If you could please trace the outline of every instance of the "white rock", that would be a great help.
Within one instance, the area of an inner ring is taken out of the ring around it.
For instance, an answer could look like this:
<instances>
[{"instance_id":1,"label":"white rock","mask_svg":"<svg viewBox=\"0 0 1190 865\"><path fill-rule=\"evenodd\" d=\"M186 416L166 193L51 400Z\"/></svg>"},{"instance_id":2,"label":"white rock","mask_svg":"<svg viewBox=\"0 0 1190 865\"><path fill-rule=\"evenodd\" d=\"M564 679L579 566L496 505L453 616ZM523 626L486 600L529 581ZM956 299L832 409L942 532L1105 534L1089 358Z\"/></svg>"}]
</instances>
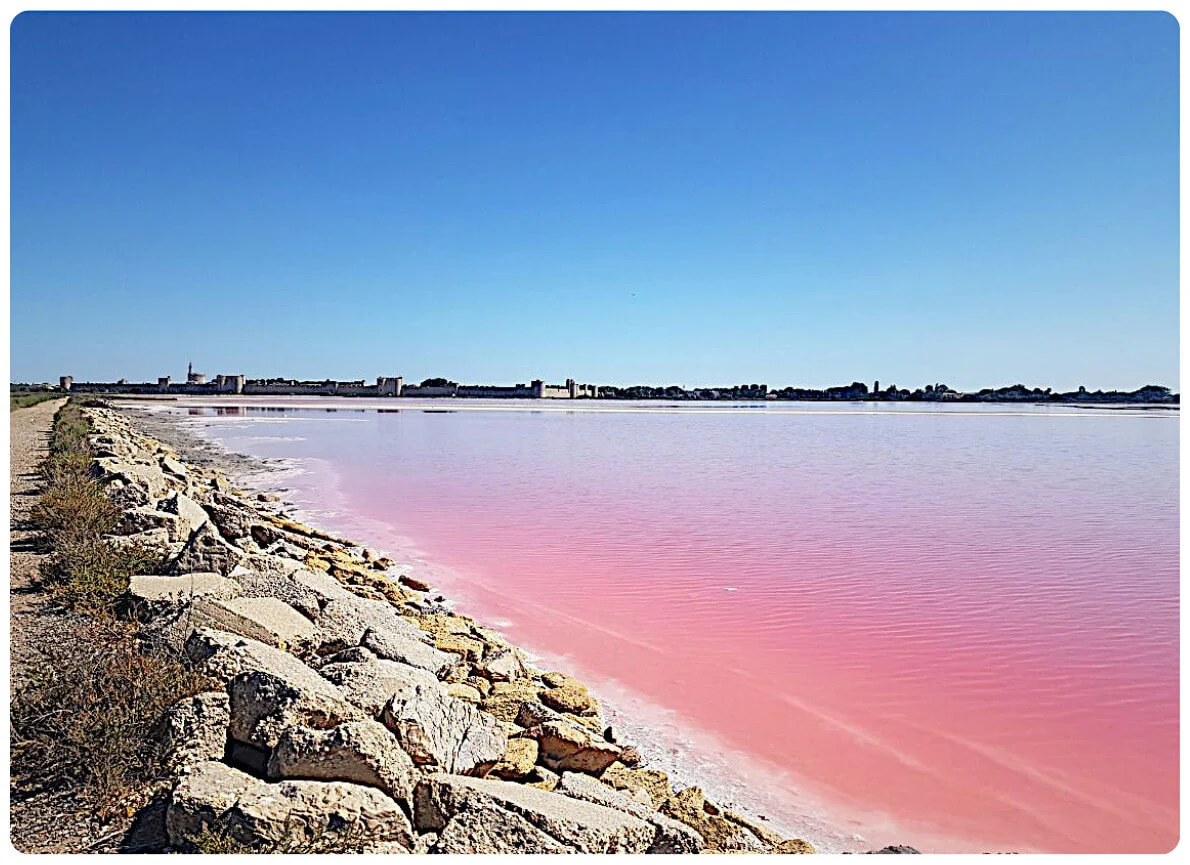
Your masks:
<instances>
[{"instance_id":1,"label":"white rock","mask_svg":"<svg viewBox=\"0 0 1190 865\"><path fill-rule=\"evenodd\" d=\"M653 826L626 812L514 783L456 776L436 775L421 781L415 789L415 822L419 831L443 832L453 820L468 817L481 823L493 808L517 815L559 843L575 851L589 853L644 853L653 843L655 831Z\"/></svg>"},{"instance_id":2,"label":"white rock","mask_svg":"<svg viewBox=\"0 0 1190 865\"><path fill-rule=\"evenodd\" d=\"M362 718L362 713L344 699L338 691L319 677L317 683L304 677L283 677L275 673L260 671L245 671L235 676L229 684L230 708L229 734L234 740L265 748L274 748L285 730L297 726L324 728Z\"/></svg>"},{"instance_id":3,"label":"white rock","mask_svg":"<svg viewBox=\"0 0 1190 865\"><path fill-rule=\"evenodd\" d=\"M333 851L337 842L374 844L388 841L409 850L415 841L406 815L392 798L371 787L341 782L295 781L268 784L216 761L198 765L175 786L166 814L166 830L171 845L184 850L204 828L251 845L276 845L279 849Z\"/></svg>"},{"instance_id":4,"label":"white rock","mask_svg":"<svg viewBox=\"0 0 1190 865\"><path fill-rule=\"evenodd\" d=\"M361 645L369 649L381 658L396 661L430 671L436 675L456 662L457 656L439 650L417 638L410 636L403 632L398 632L386 629L368 629L361 638Z\"/></svg>"},{"instance_id":5,"label":"white rock","mask_svg":"<svg viewBox=\"0 0 1190 865\"><path fill-rule=\"evenodd\" d=\"M480 765L499 761L507 748L507 735L495 718L464 701L450 696L435 682L434 686L423 685L396 693L384 708L382 722L395 733L402 746L418 765L434 767L453 773L469 772Z\"/></svg>"},{"instance_id":6,"label":"white rock","mask_svg":"<svg viewBox=\"0 0 1190 865\"><path fill-rule=\"evenodd\" d=\"M203 597L195 601L193 608L194 625L213 628L251 638L281 648L307 646L314 640L315 628L312 622L284 602L271 597L248 598L236 597L222 599Z\"/></svg>"},{"instance_id":7,"label":"white rock","mask_svg":"<svg viewBox=\"0 0 1190 865\"><path fill-rule=\"evenodd\" d=\"M565 772L555 792L568 796L623 811L641 819L653 826L655 831L653 842L645 852L651 853L700 853L704 845L703 837L686 825L655 811L650 807L619 792L608 785L585 774Z\"/></svg>"},{"instance_id":8,"label":"white rock","mask_svg":"<svg viewBox=\"0 0 1190 865\"><path fill-rule=\"evenodd\" d=\"M208 692L180 700L168 709L159 726L158 738L162 745L167 772L179 774L198 764L223 758L227 740L230 715L228 695L224 692Z\"/></svg>"},{"instance_id":9,"label":"white rock","mask_svg":"<svg viewBox=\"0 0 1190 865\"><path fill-rule=\"evenodd\" d=\"M411 692L418 686L438 688L439 684L436 678L427 671L398 662L383 660L372 660L359 662L334 662L323 665L319 671L322 676L339 688L345 698L374 718L378 717L392 697L399 692Z\"/></svg>"},{"instance_id":10,"label":"white rock","mask_svg":"<svg viewBox=\"0 0 1190 865\"><path fill-rule=\"evenodd\" d=\"M391 732L373 720L359 720L345 723L328 730L316 730L304 727L293 727L284 732L272 752L267 769L269 778L334 780L351 782L378 788L399 801L409 803L418 775L410 757L403 751Z\"/></svg>"}]
</instances>

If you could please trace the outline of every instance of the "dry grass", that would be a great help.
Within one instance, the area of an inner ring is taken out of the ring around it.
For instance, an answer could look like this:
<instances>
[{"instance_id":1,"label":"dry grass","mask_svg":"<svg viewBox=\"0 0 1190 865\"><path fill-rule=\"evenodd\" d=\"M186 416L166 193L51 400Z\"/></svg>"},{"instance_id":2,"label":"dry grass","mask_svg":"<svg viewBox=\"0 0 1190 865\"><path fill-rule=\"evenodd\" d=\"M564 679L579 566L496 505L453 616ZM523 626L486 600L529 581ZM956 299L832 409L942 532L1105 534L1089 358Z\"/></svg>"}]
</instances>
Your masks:
<instances>
[{"instance_id":1,"label":"dry grass","mask_svg":"<svg viewBox=\"0 0 1190 865\"><path fill-rule=\"evenodd\" d=\"M161 772L161 761L153 731L167 708L177 700L212 688L216 684L173 660L145 652L132 626L115 620L111 614L115 601L127 590L129 575L156 571L162 563L162 551L137 544L117 546L101 536L115 526L119 513L88 473L92 454L86 438L91 426L73 401L61 408L55 418L48 455L42 467L45 490L30 516L43 533L49 553L41 572L51 595L75 613L90 614L74 618L69 631L74 639L36 647L40 658L27 664L30 672L15 691L10 705L13 784L26 789L65 789L91 805L95 816L105 821L136 805Z\"/></svg>"},{"instance_id":2,"label":"dry grass","mask_svg":"<svg viewBox=\"0 0 1190 865\"><path fill-rule=\"evenodd\" d=\"M140 803L138 793L162 776L161 754L153 733L166 709L178 700L213 688L215 683L173 661L144 653L130 626L115 622L99 622L83 619L75 642L40 647L41 660L11 702L11 742L13 782L36 788L73 788L94 806L95 816L105 821Z\"/></svg>"},{"instance_id":3,"label":"dry grass","mask_svg":"<svg viewBox=\"0 0 1190 865\"><path fill-rule=\"evenodd\" d=\"M154 573L160 571L164 562L163 551L159 548L138 543L119 545L97 538L74 538L57 542L52 555L44 562L41 572L47 588L56 599L70 609L100 616L109 615L128 588L130 577L135 574Z\"/></svg>"},{"instance_id":4,"label":"dry grass","mask_svg":"<svg viewBox=\"0 0 1190 865\"><path fill-rule=\"evenodd\" d=\"M30 513L31 521L40 529L52 553L41 570L45 585L56 598L68 607L94 614L108 613L118 597L126 590L129 577L136 573L153 573L161 568L164 551L141 544L119 545L104 539L103 535L114 530L121 511L109 501L99 483L89 475L92 453L87 437L93 428L73 399L56 414L47 457L40 468L45 484L41 497Z\"/></svg>"}]
</instances>

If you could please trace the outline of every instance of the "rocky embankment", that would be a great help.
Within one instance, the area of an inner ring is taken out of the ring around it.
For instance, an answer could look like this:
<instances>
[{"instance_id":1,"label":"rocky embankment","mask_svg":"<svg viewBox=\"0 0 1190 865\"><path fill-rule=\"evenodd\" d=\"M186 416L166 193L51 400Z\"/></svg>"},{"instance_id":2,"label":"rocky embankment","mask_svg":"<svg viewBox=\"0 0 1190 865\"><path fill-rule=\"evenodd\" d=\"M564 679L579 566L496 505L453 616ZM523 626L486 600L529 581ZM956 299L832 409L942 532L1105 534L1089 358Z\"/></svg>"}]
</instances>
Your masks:
<instances>
[{"instance_id":1,"label":"rocky embankment","mask_svg":"<svg viewBox=\"0 0 1190 865\"><path fill-rule=\"evenodd\" d=\"M93 426L94 474L123 513L118 542L143 542L168 550L166 574L134 576L120 608L139 623L141 638L174 652L222 687L175 703L159 728L172 784L164 819L168 844L176 850L203 849L203 837L274 849L343 849L398 852L814 852L804 840L786 838L706 800L697 787L674 791L665 773L644 768L642 755L603 722L599 703L581 683L561 673L536 670L497 633L449 610L415 577L387 575L393 563L351 543L287 519L277 500L237 492L217 469L186 465L168 446L142 435L124 415L108 408L87 408Z\"/></svg>"}]
</instances>

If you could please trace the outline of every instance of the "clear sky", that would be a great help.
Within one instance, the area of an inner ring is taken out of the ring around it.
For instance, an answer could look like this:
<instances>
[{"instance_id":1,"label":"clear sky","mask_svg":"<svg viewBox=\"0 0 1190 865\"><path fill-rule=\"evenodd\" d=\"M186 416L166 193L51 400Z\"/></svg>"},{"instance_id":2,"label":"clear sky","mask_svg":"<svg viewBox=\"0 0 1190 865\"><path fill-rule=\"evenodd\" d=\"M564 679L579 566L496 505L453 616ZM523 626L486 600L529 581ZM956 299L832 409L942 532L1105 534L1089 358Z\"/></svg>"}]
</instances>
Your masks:
<instances>
[{"instance_id":1,"label":"clear sky","mask_svg":"<svg viewBox=\"0 0 1190 865\"><path fill-rule=\"evenodd\" d=\"M912 387L940 381L961 389L1017 383L1061 388L1178 385L1178 21L1165 14L23 14L11 26L11 359L13 380L181 378L190 359L201 372L344 379L385 375L492 383L571 378L595 383L829 385L859 380Z\"/></svg>"}]
</instances>

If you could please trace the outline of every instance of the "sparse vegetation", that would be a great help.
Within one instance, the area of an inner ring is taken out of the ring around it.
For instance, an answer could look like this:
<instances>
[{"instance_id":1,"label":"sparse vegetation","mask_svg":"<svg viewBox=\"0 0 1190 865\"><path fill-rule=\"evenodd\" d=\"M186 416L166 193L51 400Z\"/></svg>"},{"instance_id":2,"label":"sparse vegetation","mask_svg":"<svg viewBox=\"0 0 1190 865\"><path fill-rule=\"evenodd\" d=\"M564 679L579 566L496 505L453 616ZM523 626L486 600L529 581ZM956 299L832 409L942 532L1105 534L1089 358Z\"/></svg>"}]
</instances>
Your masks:
<instances>
[{"instance_id":1,"label":"sparse vegetation","mask_svg":"<svg viewBox=\"0 0 1190 865\"><path fill-rule=\"evenodd\" d=\"M215 684L177 663L144 652L131 627L121 622L83 619L74 642L42 646L35 670L14 696L11 706L11 731L12 775L14 783L42 788L70 788L93 806L95 816L104 821L137 806L150 785L162 776L161 753L152 732L166 709L178 699L211 689Z\"/></svg>"},{"instance_id":2,"label":"sparse vegetation","mask_svg":"<svg viewBox=\"0 0 1190 865\"><path fill-rule=\"evenodd\" d=\"M366 852L369 845L369 839L357 829L309 839L290 838L281 842L260 842L250 843L239 839L229 832L204 826L202 830L190 838L190 852L205 854L297 854L352 853Z\"/></svg>"},{"instance_id":3,"label":"sparse vegetation","mask_svg":"<svg viewBox=\"0 0 1190 865\"><path fill-rule=\"evenodd\" d=\"M42 465L43 493L30 515L50 553L41 570L46 587L55 599L80 615L71 630L73 640L38 646L38 658L12 697L10 738L14 787L69 790L92 807L94 816L105 820L133 807L161 773L160 757L152 732L166 708L179 699L211 688L213 683L173 660L148 652L135 635L135 628L112 617L113 602L126 590L130 574L157 571L163 552L140 544L118 545L102 536L114 528L120 512L107 499L98 483L88 473L92 453L86 437L92 427L73 400L57 411L47 457Z\"/></svg>"},{"instance_id":4,"label":"sparse vegetation","mask_svg":"<svg viewBox=\"0 0 1190 865\"><path fill-rule=\"evenodd\" d=\"M50 400L61 398L64 394L57 392L51 392L41 391L39 392L10 392L10 411L15 411L19 409L29 407Z\"/></svg>"},{"instance_id":5,"label":"sparse vegetation","mask_svg":"<svg viewBox=\"0 0 1190 865\"><path fill-rule=\"evenodd\" d=\"M31 520L43 533L51 554L41 570L45 585L56 598L68 607L99 615L108 613L113 603L125 591L131 574L155 572L162 565L163 552L139 543L118 545L102 537L114 529L121 511L109 501L100 485L88 472L92 459L92 451L87 438L92 426L72 399L56 414L47 457L41 468L44 484L42 495L31 512Z\"/></svg>"}]
</instances>

